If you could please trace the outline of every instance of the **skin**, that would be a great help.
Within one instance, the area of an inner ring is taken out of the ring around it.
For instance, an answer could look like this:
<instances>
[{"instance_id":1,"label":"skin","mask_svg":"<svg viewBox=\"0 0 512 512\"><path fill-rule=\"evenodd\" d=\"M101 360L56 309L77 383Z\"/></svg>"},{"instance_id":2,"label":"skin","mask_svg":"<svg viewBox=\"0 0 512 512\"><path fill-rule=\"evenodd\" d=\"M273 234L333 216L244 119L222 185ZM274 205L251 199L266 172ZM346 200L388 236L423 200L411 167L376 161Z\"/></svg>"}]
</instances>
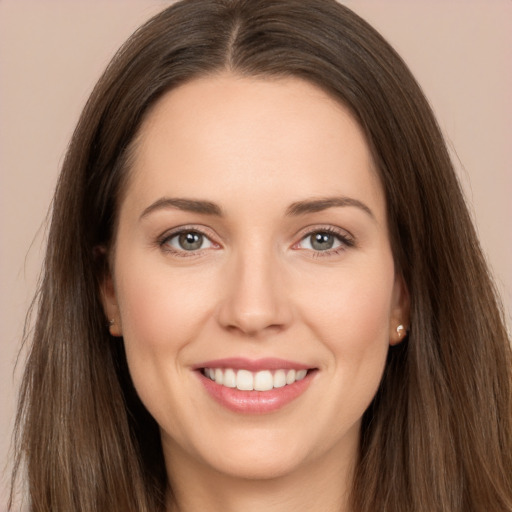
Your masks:
<instances>
[{"instance_id":1,"label":"skin","mask_svg":"<svg viewBox=\"0 0 512 512\"><path fill-rule=\"evenodd\" d=\"M401 278L395 272L388 231L384 193L362 132L346 108L316 87L298 79L254 79L224 73L192 81L166 94L149 113L140 130L128 185L120 209L110 277L103 284L103 300L107 316L115 321L111 333L124 338L131 376L143 402L159 424L167 468L175 499L169 502L169 510L249 511L346 510L347 495L357 454L361 417L378 389L389 345L402 341L395 328L407 322L408 298ZM227 357L276 357L300 362L318 370L305 393L278 411L256 415L238 414L221 406L206 393L192 367L203 361ZM211 202L220 207L222 216L154 204L163 198L184 198ZM290 204L340 196L361 202L290 215ZM206 236L199 251L181 249L175 230L181 228L200 230ZM332 250L319 250L311 245L310 233L334 230Z\"/></svg>"}]
</instances>

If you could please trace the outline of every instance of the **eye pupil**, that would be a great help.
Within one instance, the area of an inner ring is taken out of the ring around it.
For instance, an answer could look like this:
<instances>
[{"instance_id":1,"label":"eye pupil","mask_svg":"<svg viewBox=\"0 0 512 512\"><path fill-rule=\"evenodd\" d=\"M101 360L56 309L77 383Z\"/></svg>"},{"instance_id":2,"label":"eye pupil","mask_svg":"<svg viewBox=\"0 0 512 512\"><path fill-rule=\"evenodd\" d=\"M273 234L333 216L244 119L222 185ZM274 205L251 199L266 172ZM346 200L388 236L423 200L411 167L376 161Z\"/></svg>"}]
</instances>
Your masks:
<instances>
[{"instance_id":1,"label":"eye pupil","mask_svg":"<svg viewBox=\"0 0 512 512\"><path fill-rule=\"evenodd\" d=\"M313 249L321 251L328 250L332 248L334 244L334 236L328 233L324 232L319 232L312 234L310 238L311 246Z\"/></svg>"},{"instance_id":2,"label":"eye pupil","mask_svg":"<svg viewBox=\"0 0 512 512\"><path fill-rule=\"evenodd\" d=\"M179 235L179 244L182 249L191 251L201 248L203 241L203 235L199 233L195 232L187 232Z\"/></svg>"}]
</instances>

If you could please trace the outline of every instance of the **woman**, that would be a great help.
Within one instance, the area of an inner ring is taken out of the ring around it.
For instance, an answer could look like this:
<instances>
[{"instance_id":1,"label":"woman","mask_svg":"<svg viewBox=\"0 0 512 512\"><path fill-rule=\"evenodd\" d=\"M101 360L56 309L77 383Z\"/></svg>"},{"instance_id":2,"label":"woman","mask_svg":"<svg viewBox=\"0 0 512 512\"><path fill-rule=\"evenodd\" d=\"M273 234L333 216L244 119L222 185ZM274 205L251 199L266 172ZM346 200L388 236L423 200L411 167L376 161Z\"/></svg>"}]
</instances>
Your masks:
<instances>
[{"instance_id":1,"label":"woman","mask_svg":"<svg viewBox=\"0 0 512 512\"><path fill-rule=\"evenodd\" d=\"M20 399L18 465L25 462L32 510L177 510L467 511L512 510L510 345L493 288L440 133L423 94L399 57L373 29L343 6L332 1L189 0L170 7L139 30L116 56L93 92L71 142L56 193L35 332Z\"/></svg>"}]
</instances>

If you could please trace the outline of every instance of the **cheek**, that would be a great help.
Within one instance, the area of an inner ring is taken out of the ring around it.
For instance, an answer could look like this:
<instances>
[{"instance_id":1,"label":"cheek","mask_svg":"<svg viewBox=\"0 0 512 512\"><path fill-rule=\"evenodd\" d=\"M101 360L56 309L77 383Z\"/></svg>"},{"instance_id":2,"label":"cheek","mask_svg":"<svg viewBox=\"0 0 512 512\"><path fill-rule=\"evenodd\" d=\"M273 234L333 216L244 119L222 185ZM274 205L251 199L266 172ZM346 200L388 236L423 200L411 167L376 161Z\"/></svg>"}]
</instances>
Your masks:
<instances>
[{"instance_id":1,"label":"cheek","mask_svg":"<svg viewBox=\"0 0 512 512\"><path fill-rule=\"evenodd\" d=\"M309 318L310 323L323 330L326 335L321 338L333 340L343 340L343 347L357 349L366 342L383 341L388 342L389 324L392 306L393 288L394 281L393 266L385 261L379 261L375 266L364 265L336 270L328 274L312 276L302 293L302 308L305 317Z\"/></svg>"},{"instance_id":2,"label":"cheek","mask_svg":"<svg viewBox=\"0 0 512 512\"><path fill-rule=\"evenodd\" d=\"M130 258L126 257L116 265L116 292L122 324L122 331L129 370L136 390L143 403L160 425L164 424L173 431L180 431L175 418L170 412L181 407L181 398L172 391L187 385L187 379L183 378L186 367L183 362L190 341L195 339L208 320L213 294L210 289L199 284L208 282L205 274L177 272L159 261L154 261L146 255L138 257L132 254ZM137 269L134 273L131 269Z\"/></svg>"},{"instance_id":3,"label":"cheek","mask_svg":"<svg viewBox=\"0 0 512 512\"><path fill-rule=\"evenodd\" d=\"M330 355L330 360L339 389L351 389L350 397L364 409L371 400L379 385L385 363L389 345L389 327L392 308L394 277L393 262L381 257L375 264L348 268L333 273L324 280L318 276L314 281L314 292L304 293L301 308L304 317L318 340L320 340Z\"/></svg>"},{"instance_id":4,"label":"cheek","mask_svg":"<svg viewBox=\"0 0 512 512\"><path fill-rule=\"evenodd\" d=\"M212 293L204 284L207 280L197 273L183 273L154 262L146 256L123 262L118 269L118 275L123 277L116 282L116 292L121 315L123 334L125 342L137 344L149 351L156 350L177 350L181 343L190 338L203 321ZM138 269L136 272L129 272L128 268Z\"/></svg>"},{"instance_id":5,"label":"cheek","mask_svg":"<svg viewBox=\"0 0 512 512\"><path fill-rule=\"evenodd\" d=\"M153 259L144 254L139 257L135 254L120 261L116 267L116 292L118 301L127 360L133 382L142 400L155 417L161 416L157 409L167 401L172 403L174 398L167 395L167 388L165 384L171 382L174 387L182 380L184 368L183 356L190 341L195 339L208 320L208 312L211 308L211 290L200 285L209 280L200 273L187 273L179 272L162 263L162 257Z\"/></svg>"}]
</instances>

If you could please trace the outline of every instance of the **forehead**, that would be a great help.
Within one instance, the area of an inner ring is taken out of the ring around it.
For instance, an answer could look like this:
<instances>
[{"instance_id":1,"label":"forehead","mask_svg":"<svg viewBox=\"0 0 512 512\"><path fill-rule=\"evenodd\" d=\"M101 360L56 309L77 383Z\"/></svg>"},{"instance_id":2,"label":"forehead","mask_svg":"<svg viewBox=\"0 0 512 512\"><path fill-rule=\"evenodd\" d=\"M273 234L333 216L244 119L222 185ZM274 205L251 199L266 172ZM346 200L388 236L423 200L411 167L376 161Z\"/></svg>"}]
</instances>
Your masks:
<instances>
[{"instance_id":1,"label":"forehead","mask_svg":"<svg viewBox=\"0 0 512 512\"><path fill-rule=\"evenodd\" d=\"M196 79L165 94L147 115L138 135L126 198L142 203L154 201L157 195L193 196L222 202L224 195L230 192L241 200L259 199L274 204L277 200L293 202L308 197L338 194L352 196L372 203L374 208L383 213L385 209L382 188L367 144L361 129L347 108L316 86L296 78L249 78L225 74Z\"/></svg>"}]
</instances>

